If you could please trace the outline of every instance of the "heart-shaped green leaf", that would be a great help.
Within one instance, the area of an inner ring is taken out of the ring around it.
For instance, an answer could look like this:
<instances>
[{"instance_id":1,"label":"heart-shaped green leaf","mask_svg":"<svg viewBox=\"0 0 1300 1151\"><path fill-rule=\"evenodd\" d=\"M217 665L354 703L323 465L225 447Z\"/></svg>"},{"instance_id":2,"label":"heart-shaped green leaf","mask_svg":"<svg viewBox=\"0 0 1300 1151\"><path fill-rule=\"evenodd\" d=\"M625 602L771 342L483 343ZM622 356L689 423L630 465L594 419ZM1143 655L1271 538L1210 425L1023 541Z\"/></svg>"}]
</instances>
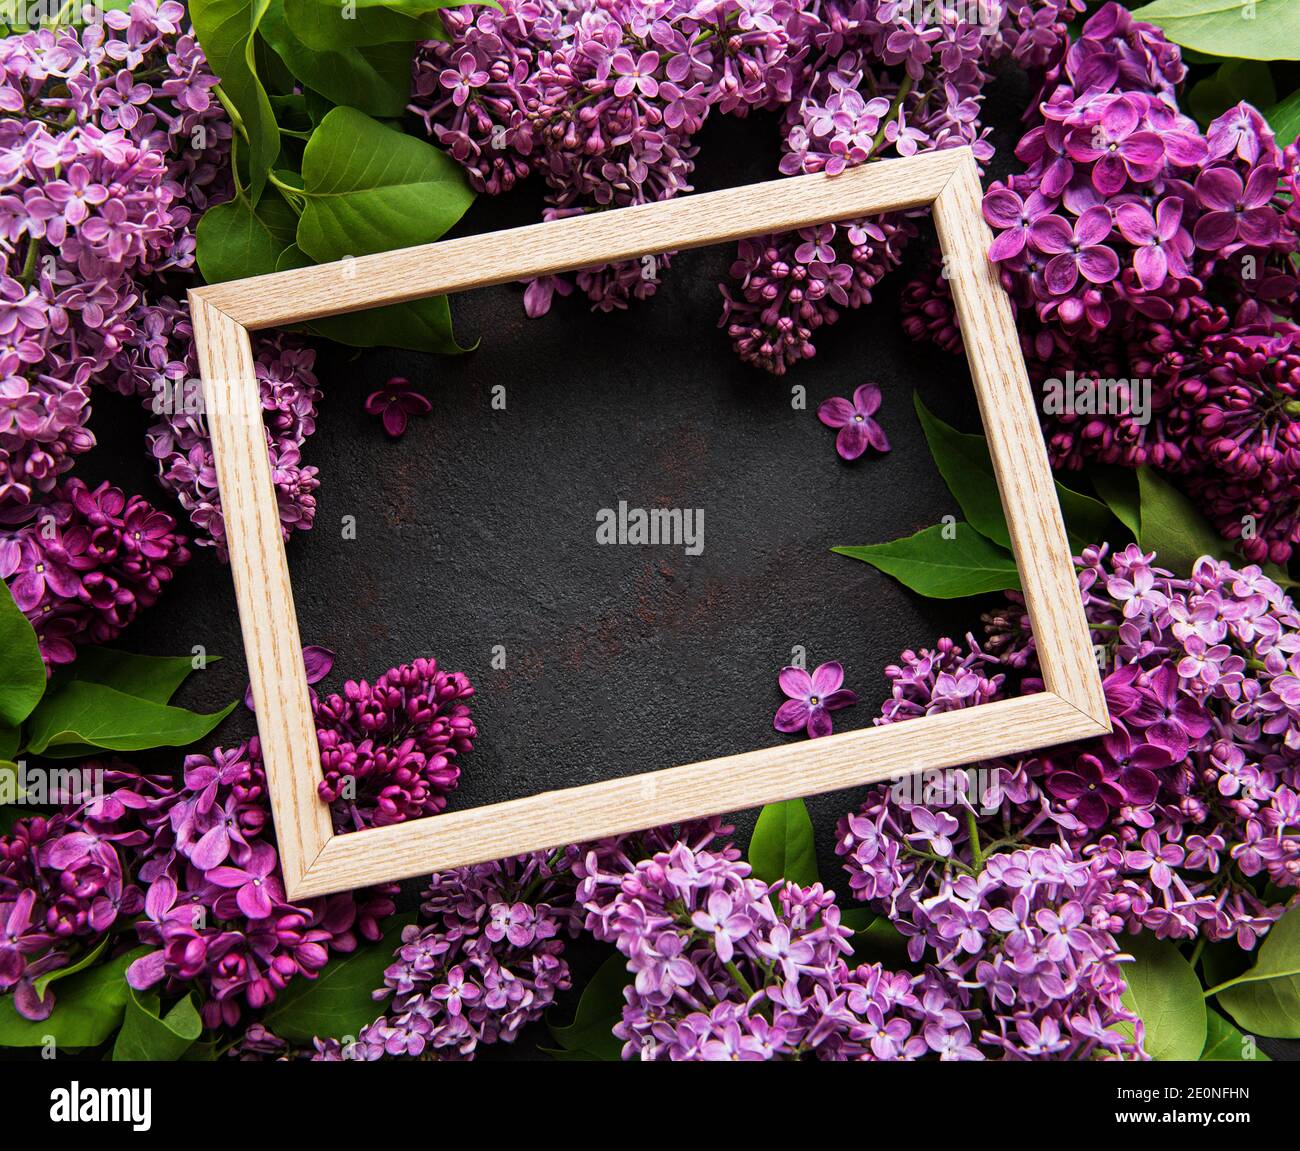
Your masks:
<instances>
[{"instance_id":1,"label":"heart-shaped green leaf","mask_svg":"<svg viewBox=\"0 0 1300 1151\"><path fill-rule=\"evenodd\" d=\"M918 393L914 393L914 404L932 455L948 487L971 525L988 539L1007 548L1012 545L986 437L960 432L930 412ZM1118 528L1110 509L1097 499L1074 490L1056 480L1055 488L1070 544L1076 554L1087 546L1115 540Z\"/></svg>"},{"instance_id":2,"label":"heart-shaped green leaf","mask_svg":"<svg viewBox=\"0 0 1300 1151\"><path fill-rule=\"evenodd\" d=\"M201 1035L202 1023L194 993L188 994L171 1007L165 1016L161 1016L159 996L151 992L139 992L128 986L127 998L122 1026L115 1041L112 1056L113 1061L174 1061L180 1059Z\"/></svg>"},{"instance_id":3,"label":"heart-shaped green leaf","mask_svg":"<svg viewBox=\"0 0 1300 1151\"><path fill-rule=\"evenodd\" d=\"M1300 907L1293 907L1275 923L1263 940L1255 964L1242 974L1211 990L1217 997L1219 1005L1248 1033L1278 1038L1300 1038Z\"/></svg>"},{"instance_id":4,"label":"heart-shaped green leaf","mask_svg":"<svg viewBox=\"0 0 1300 1151\"><path fill-rule=\"evenodd\" d=\"M297 215L276 189L267 189L255 210L248 197L240 193L234 199L209 207L200 220L196 230L196 257L205 280L210 284L275 272L280 254L296 240Z\"/></svg>"},{"instance_id":5,"label":"heart-shaped green leaf","mask_svg":"<svg viewBox=\"0 0 1300 1151\"><path fill-rule=\"evenodd\" d=\"M304 206L297 230L297 247L318 264L428 243L437 239L462 216L474 197L458 164L432 145L389 127L352 108L338 107L327 114L312 136L304 152L302 169ZM312 323L313 330L362 346L384 344L443 353L458 352L445 299L435 298Z\"/></svg>"},{"instance_id":6,"label":"heart-shaped green leaf","mask_svg":"<svg viewBox=\"0 0 1300 1151\"><path fill-rule=\"evenodd\" d=\"M1292 0L1197 0L1155 0L1132 12L1134 19L1157 25L1172 42L1215 56L1263 60L1300 60L1300 6Z\"/></svg>"},{"instance_id":7,"label":"heart-shaped green leaf","mask_svg":"<svg viewBox=\"0 0 1300 1151\"><path fill-rule=\"evenodd\" d=\"M438 14L440 8L458 6L458 0L354 0L347 17L343 17L344 5L338 0L284 0L284 13L288 26L296 38L309 50L327 52L334 49L399 43L408 44L430 39L446 39L446 34Z\"/></svg>"},{"instance_id":8,"label":"heart-shaped green leaf","mask_svg":"<svg viewBox=\"0 0 1300 1151\"><path fill-rule=\"evenodd\" d=\"M68 669L71 678L100 684L132 696L161 704L167 704L185 679L196 670L192 656L174 656L162 657L130 653L102 647L83 647L78 650L77 660ZM220 656L206 656L207 663L216 663Z\"/></svg>"},{"instance_id":9,"label":"heart-shaped green leaf","mask_svg":"<svg viewBox=\"0 0 1300 1151\"><path fill-rule=\"evenodd\" d=\"M0 1046L21 1047L43 1046L50 1037L61 1048L95 1047L106 1041L122 1022L129 989L124 975L128 966L151 949L141 947L100 965L89 968L59 983L55 990L56 1004L50 1017L41 1021L31 1021L19 1015L13 1005L12 996L0 998Z\"/></svg>"},{"instance_id":10,"label":"heart-shaped green leaf","mask_svg":"<svg viewBox=\"0 0 1300 1151\"><path fill-rule=\"evenodd\" d=\"M263 35L297 80L338 104L345 104L377 117L402 117L410 98L411 66L415 40L428 38L419 34L419 24L386 9L373 10L406 19L412 29L410 39L350 45L340 40L325 46L307 44L287 19L285 0L272 0L260 27ZM326 18L323 27L329 31L348 31L362 21L340 19L337 10ZM309 1L298 6L317 12L325 6Z\"/></svg>"},{"instance_id":11,"label":"heart-shaped green leaf","mask_svg":"<svg viewBox=\"0 0 1300 1151\"><path fill-rule=\"evenodd\" d=\"M1207 1014L1207 1037L1205 1047L1200 1057L1200 1061L1269 1061L1268 1055L1258 1048L1253 1037L1244 1034L1221 1015L1210 1010Z\"/></svg>"},{"instance_id":12,"label":"heart-shaped green leaf","mask_svg":"<svg viewBox=\"0 0 1300 1151\"><path fill-rule=\"evenodd\" d=\"M572 1022L565 1026L548 1020L549 1029L560 1049L548 1051L555 1059L569 1061L620 1061L623 1041L613 1035L613 1027L622 1020L622 1011L625 1001L623 991L634 979L627 970L625 957L619 953L609 957L596 972L583 990Z\"/></svg>"},{"instance_id":13,"label":"heart-shaped green leaf","mask_svg":"<svg viewBox=\"0 0 1300 1151\"><path fill-rule=\"evenodd\" d=\"M249 196L254 203L260 198L268 173L280 150L279 131L267 93L259 76L255 62L256 32L270 0L191 0L188 9L197 37L212 70L220 80L222 92L237 117L236 128L247 158Z\"/></svg>"}]
</instances>

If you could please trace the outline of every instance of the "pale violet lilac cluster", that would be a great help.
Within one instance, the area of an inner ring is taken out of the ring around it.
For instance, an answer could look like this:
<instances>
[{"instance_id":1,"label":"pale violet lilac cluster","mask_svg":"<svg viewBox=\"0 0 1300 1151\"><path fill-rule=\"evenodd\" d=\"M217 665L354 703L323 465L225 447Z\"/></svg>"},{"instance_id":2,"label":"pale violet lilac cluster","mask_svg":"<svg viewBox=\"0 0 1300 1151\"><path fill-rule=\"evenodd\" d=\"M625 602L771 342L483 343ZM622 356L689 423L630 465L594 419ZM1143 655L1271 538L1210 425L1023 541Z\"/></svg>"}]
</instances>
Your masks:
<instances>
[{"instance_id":1,"label":"pale violet lilac cluster","mask_svg":"<svg viewBox=\"0 0 1300 1151\"><path fill-rule=\"evenodd\" d=\"M980 5L981 24L941 5L910 5L891 0L821 0L801 8L788 27L802 52L797 80L784 114L782 173L837 172L874 159L968 145L980 161L993 154L979 120L982 93L992 62L1008 53L1025 67L1040 67L1065 39L1065 24L1076 13L1074 3L1017 3ZM721 321L741 358L778 375L815 354L815 333L847 310L869 304L876 285L900 260L902 247L917 231L908 214L894 214L741 241L730 284L723 285L724 311Z\"/></svg>"},{"instance_id":2,"label":"pale violet lilac cluster","mask_svg":"<svg viewBox=\"0 0 1300 1151\"><path fill-rule=\"evenodd\" d=\"M349 1043L318 1040L313 1058L328 1061L344 1059L371 1061L400 1055L440 1060L473 1059L481 1044L512 1043L524 1026L537 1020L571 982L564 943L579 927L572 905L573 888L566 852L540 852L433 875L421 906L424 924L405 927L391 966L384 972L384 986L374 992L380 1016Z\"/></svg>"},{"instance_id":3,"label":"pale violet lilac cluster","mask_svg":"<svg viewBox=\"0 0 1300 1151\"><path fill-rule=\"evenodd\" d=\"M197 531L196 544L214 547L220 559L226 559L226 537L212 449L207 430L205 396L200 379L187 306L161 294L151 303L143 302L130 314L134 325L109 364L104 382L123 394L137 396L155 418L147 433L148 451L157 464L159 483L176 497ZM309 529L314 520L319 479L318 468L303 462L304 443L315 432L320 390L315 372L315 351L294 337L278 333L254 337L254 369L260 391L263 421L282 534L287 540L293 531Z\"/></svg>"},{"instance_id":4,"label":"pale violet lilac cluster","mask_svg":"<svg viewBox=\"0 0 1300 1151\"><path fill-rule=\"evenodd\" d=\"M432 137L465 167L476 190L495 194L535 171L547 182L547 219L665 199L689 190L697 149L693 139L712 110L742 116L751 108L771 107L790 98L797 66L788 25L797 12L786 0L706 0L702 3L584 0L572 4L543 0L503 0L500 8L477 6L443 11L449 40L426 43L415 60L412 109L422 116ZM530 284L524 300L530 316L544 314L556 294L569 295L575 285L602 311L654 294L668 255L583 270L574 277L547 277Z\"/></svg>"},{"instance_id":5,"label":"pale violet lilac cluster","mask_svg":"<svg viewBox=\"0 0 1300 1151\"><path fill-rule=\"evenodd\" d=\"M1100 739L1025 757L976 765L971 785L945 803L912 802L882 789L842 825L842 844L857 896L884 910L913 938L914 955L933 944L914 910L965 874L978 878L999 849L1053 850L1061 859L1084 865L1109 928L1180 940L1232 940L1249 951L1282 913L1285 894L1300 883L1300 694L1295 690L1300 616L1278 586L1254 567L1235 568L1205 557L1187 579L1175 579L1132 545L1112 557L1105 547L1085 549L1079 583L1093 638L1108 657L1104 687L1115 731ZM983 703L1019 691L1040 690L1034 645L1018 595L1007 607L988 614L986 644L963 649L948 639L887 669L893 693L879 721L887 723Z\"/></svg>"},{"instance_id":6,"label":"pale violet lilac cluster","mask_svg":"<svg viewBox=\"0 0 1300 1151\"><path fill-rule=\"evenodd\" d=\"M771 885L753 877L733 846L711 845L706 834L638 859L614 848L593 849L574 868L583 880L578 890L588 929L598 938L613 943L626 958L629 978L622 1018L613 1033L624 1041L623 1058L647 1061L718 1061L810 1058L827 1060L966 1059L981 1059L972 1028L979 1014L963 1005L942 980L929 973L892 972L873 962L850 965L853 950L832 891L786 883Z\"/></svg>"},{"instance_id":7,"label":"pale violet lilac cluster","mask_svg":"<svg viewBox=\"0 0 1300 1151\"><path fill-rule=\"evenodd\" d=\"M193 263L195 213L222 189L221 160L228 151L230 128L210 91L215 82L193 37L181 27L186 13L181 3L134 0L128 10L99 11L102 21L38 29L0 39L0 333L4 344L0 374L0 508L33 505L95 440L87 427L91 386L133 331L143 280Z\"/></svg>"},{"instance_id":8,"label":"pale violet lilac cluster","mask_svg":"<svg viewBox=\"0 0 1300 1151\"><path fill-rule=\"evenodd\" d=\"M92 489L74 476L60 480L39 505L22 507L13 526L6 527L0 518L0 579L7 581L13 600L33 626L47 670L75 660L77 644L103 644L114 640L143 610L153 605L181 567L191 558L186 538L176 530L175 520L139 496L130 496L106 482Z\"/></svg>"},{"instance_id":9,"label":"pale violet lilac cluster","mask_svg":"<svg viewBox=\"0 0 1300 1151\"><path fill-rule=\"evenodd\" d=\"M1300 356L1296 346L1297 282L1293 264L1300 247L1300 218L1295 210L1298 152L1280 150L1261 113L1245 102L1231 108L1202 131L1177 106L1186 70L1177 47L1115 3L1099 10L1049 66L1027 131L1015 150L1025 169L988 189L983 212L997 233L991 252L1015 301L1030 378L1047 389L1063 380L1119 381L1119 403L1063 406L1044 397L1044 424L1056 465L1076 468L1091 460L1133 467L1149 463L1170 473L1250 562L1286 563L1300 539ZM931 274L909 287L905 307L908 331L958 351L961 342L946 285ZM1149 397L1137 396L1126 381L1149 381Z\"/></svg>"}]
</instances>

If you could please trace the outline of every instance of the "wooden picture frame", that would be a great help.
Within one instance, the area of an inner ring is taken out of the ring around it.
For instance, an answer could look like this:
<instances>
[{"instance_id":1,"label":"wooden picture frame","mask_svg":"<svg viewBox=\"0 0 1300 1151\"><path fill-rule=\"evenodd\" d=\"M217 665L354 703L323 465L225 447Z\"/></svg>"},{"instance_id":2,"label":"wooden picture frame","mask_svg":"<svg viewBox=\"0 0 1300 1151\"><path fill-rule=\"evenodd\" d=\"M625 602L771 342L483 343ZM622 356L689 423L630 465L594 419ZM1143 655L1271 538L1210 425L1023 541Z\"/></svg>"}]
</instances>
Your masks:
<instances>
[{"instance_id":1,"label":"wooden picture frame","mask_svg":"<svg viewBox=\"0 0 1300 1151\"><path fill-rule=\"evenodd\" d=\"M1010 304L986 255L992 237L982 218L979 173L969 149L959 148L864 165L835 176L808 175L463 238L191 290L189 299L237 599L287 897L293 900L875 781L1102 735L1111 726ZM933 210L1043 673L1045 691L968 709L594 783L380 828L334 835L328 806L318 797L319 756L289 575L263 430L249 331L669 251L685 249L926 205Z\"/></svg>"}]
</instances>

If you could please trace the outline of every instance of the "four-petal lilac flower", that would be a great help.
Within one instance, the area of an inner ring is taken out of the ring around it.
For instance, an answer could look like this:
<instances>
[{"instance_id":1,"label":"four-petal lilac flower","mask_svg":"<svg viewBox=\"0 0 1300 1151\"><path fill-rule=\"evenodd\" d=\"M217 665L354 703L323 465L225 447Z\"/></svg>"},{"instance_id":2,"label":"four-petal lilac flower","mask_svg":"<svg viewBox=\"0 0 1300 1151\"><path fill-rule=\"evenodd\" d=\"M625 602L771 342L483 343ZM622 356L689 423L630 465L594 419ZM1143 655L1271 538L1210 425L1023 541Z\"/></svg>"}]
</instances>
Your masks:
<instances>
[{"instance_id":1,"label":"four-petal lilac flower","mask_svg":"<svg viewBox=\"0 0 1300 1151\"><path fill-rule=\"evenodd\" d=\"M881 391L875 384L864 384L854 390L852 401L839 396L829 398L820 405L817 414L820 421L829 427L838 429L836 449L841 458L847 461L857 460L869 447L882 453L890 451L890 444L884 430L873 417L881 405Z\"/></svg>"}]
</instances>

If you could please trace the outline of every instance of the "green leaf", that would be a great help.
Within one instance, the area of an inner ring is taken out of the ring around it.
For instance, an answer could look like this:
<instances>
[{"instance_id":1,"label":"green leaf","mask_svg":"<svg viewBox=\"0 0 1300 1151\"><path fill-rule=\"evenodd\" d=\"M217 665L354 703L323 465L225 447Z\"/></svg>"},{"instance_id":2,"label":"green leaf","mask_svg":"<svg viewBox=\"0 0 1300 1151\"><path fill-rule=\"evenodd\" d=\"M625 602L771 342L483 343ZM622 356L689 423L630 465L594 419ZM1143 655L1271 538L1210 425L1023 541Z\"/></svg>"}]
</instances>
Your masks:
<instances>
[{"instance_id":1,"label":"green leaf","mask_svg":"<svg viewBox=\"0 0 1300 1151\"><path fill-rule=\"evenodd\" d=\"M20 731L17 727L0 726L0 762L11 761L16 754L20 745Z\"/></svg>"},{"instance_id":2,"label":"green leaf","mask_svg":"<svg viewBox=\"0 0 1300 1151\"><path fill-rule=\"evenodd\" d=\"M289 29L306 48L319 52L342 48L400 43L409 44L429 39L446 39L446 34L437 12L440 8L456 6L461 0L370 0L356 0L351 18L341 19L340 0L284 0L284 12Z\"/></svg>"},{"instance_id":3,"label":"green leaf","mask_svg":"<svg viewBox=\"0 0 1300 1151\"><path fill-rule=\"evenodd\" d=\"M302 252L319 263L433 242L461 217L474 197L458 164L428 143L385 126L353 108L339 107L329 112L311 137L304 152L302 169L305 203L297 231L297 243ZM381 344L445 353L461 351L453 337L446 299L436 298L313 323L312 327L329 336L366 346Z\"/></svg>"},{"instance_id":4,"label":"green leaf","mask_svg":"<svg viewBox=\"0 0 1300 1151\"><path fill-rule=\"evenodd\" d=\"M338 104L345 104L377 117L401 117L410 98L411 67L415 40L428 38L415 33L405 42L381 42L353 45L338 42L325 46L310 46L301 39L286 19L286 11L294 0L271 0L260 31L294 76L305 85ZM357 20L341 20L335 10L325 26L331 30L348 28L361 22ZM324 6L308 1L298 6L316 10ZM402 16L415 30L418 25Z\"/></svg>"},{"instance_id":5,"label":"green leaf","mask_svg":"<svg viewBox=\"0 0 1300 1151\"><path fill-rule=\"evenodd\" d=\"M907 940L887 917L876 916L855 931L849 942L853 949L853 954L845 960L853 967L866 963L878 963L896 971L914 966L907 952ZM854 925L845 915L844 920L850 926Z\"/></svg>"},{"instance_id":6,"label":"green leaf","mask_svg":"<svg viewBox=\"0 0 1300 1151\"><path fill-rule=\"evenodd\" d=\"M1145 1029L1144 1048L1156 1060L1197 1060L1205 1046L1207 1031L1206 1009L1199 980L1193 969L1172 941L1158 939L1146 933L1124 940L1125 949L1135 957L1136 962L1120 965L1128 987L1122 997L1124 1004L1141 1018ZM1133 1024L1121 1023L1112 1028L1130 1037L1134 1034Z\"/></svg>"},{"instance_id":7,"label":"green leaf","mask_svg":"<svg viewBox=\"0 0 1300 1151\"><path fill-rule=\"evenodd\" d=\"M1269 1057L1255 1045L1253 1038L1245 1035L1217 1012L1209 1011L1207 1018L1207 1037L1205 1047L1200 1056L1200 1061L1269 1061Z\"/></svg>"},{"instance_id":8,"label":"green leaf","mask_svg":"<svg viewBox=\"0 0 1300 1151\"><path fill-rule=\"evenodd\" d=\"M1127 527L1135 540L1141 537L1141 507L1137 479L1134 471L1114 466L1092 468L1088 474L1096 491L1115 516Z\"/></svg>"},{"instance_id":9,"label":"green leaf","mask_svg":"<svg viewBox=\"0 0 1300 1151\"><path fill-rule=\"evenodd\" d=\"M1010 553L979 534L969 524L959 521L954 525L935 525L907 538L866 546L832 548L834 552L867 562L920 594L930 598L949 599L1020 588L1018 571ZM944 538L944 531L955 531L953 538Z\"/></svg>"},{"instance_id":10,"label":"green leaf","mask_svg":"<svg viewBox=\"0 0 1300 1151\"><path fill-rule=\"evenodd\" d=\"M1106 542L1128 542L1125 526L1107 505L1091 496L1066 487L1057 480L1055 487L1071 548L1076 555L1086 547Z\"/></svg>"},{"instance_id":11,"label":"green leaf","mask_svg":"<svg viewBox=\"0 0 1300 1151\"><path fill-rule=\"evenodd\" d=\"M128 986L128 994L122 1026L117 1036L112 1054L113 1061L174 1061L180 1059L201 1034L202 1024L194 993L187 994L161 1018L159 996L153 992L141 993Z\"/></svg>"},{"instance_id":12,"label":"green leaf","mask_svg":"<svg viewBox=\"0 0 1300 1151\"><path fill-rule=\"evenodd\" d=\"M958 502L969 523L986 538L1009 549L1011 541L985 436L961 433L932 414L924 404L919 393L914 391L914 405L933 457L949 489Z\"/></svg>"},{"instance_id":13,"label":"green leaf","mask_svg":"<svg viewBox=\"0 0 1300 1151\"><path fill-rule=\"evenodd\" d=\"M280 254L295 241L298 216L276 189L267 188L255 210L247 196L240 194L233 199L208 208L200 219L196 231L196 257L205 280L210 284L275 272Z\"/></svg>"},{"instance_id":14,"label":"green leaf","mask_svg":"<svg viewBox=\"0 0 1300 1151\"><path fill-rule=\"evenodd\" d=\"M1275 923L1263 940L1254 967L1211 992L1217 993L1218 1002L1246 1032L1277 1038L1300 1038L1300 907L1293 907Z\"/></svg>"},{"instance_id":15,"label":"green leaf","mask_svg":"<svg viewBox=\"0 0 1300 1151\"><path fill-rule=\"evenodd\" d=\"M749 844L748 859L754 876L770 885L783 879L798 886L810 886L820 881L817 863L812 823L804 799L796 798L767 805L761 810Z\"/></svg>"},{"instance_id":16,"label":"green leaf","mask_svg":"<svg viewBox=\"0 0 1300 1151\"><path fill-rule=\"evenodd\" d=\"M383 1007L373 999L373 992L384 986L383 973L391 964L403 929L416 920L413 912L393 919L379 941L362 947L351 954L330 960L314 979L300 978L292 981L268 1008L264 1018L265 1025L277 1035L290 1041L306 1043L316 1037L342 1039L355 1036L383 1013Z\"/></svg>"},{"instance_id":17,"label":"green leaf","mask_svg":"<svg viewBox=\"0 0 1300 1151\"><path fill-rule=\"evenodd\" d=\"M1283 148L1292 143L1300 136L1300 89L1284 100L1265 111L1265 117L1274 133L1279 147Z\"/></svg>"},{"instance_id":18,"label":"green leaf","mask_svg":"<svg viewBox=\"0 0 1300 1151\"><path fill-rule=\"evenodd\" d=\"M1156 551L1158 564L1182 576L1188 575L1197 559L1206 554L1219 558L1231 558L1232 548L1213 528L1189 498L1148 466L1143 466L1137 471L1141 506L1139 542L1144 551Z\"/></svg>"},{"instance_id":19,"label":"green leaf","mask_svg":"<svg viewBox=\"0 0 1300 1151\"><path fill-rule=\"evenodd\" d=\"M77 660L70 666L72 678L100 684L131 696L161 704L167 704L183 682L195 670L191 656L175 656L163 657L137 654L99 647L83 647L78 649ZM208 663L216 662L220 657L207 656Z\"/></svg>"},{"instance_id":20,"label":"green leaf","mask_svg":"<svg viewBox=\"0 0 1300 1151\"><path fill-rule=\"evenodd\" d=\"M122 1022L129 989L125 976L126 969L136 959L149 952L149 948L141 947L107 962L80 972L59 984L54 1012L44 1021L29 1021L17 1013L11 996L0 998L0 1046L19 1047L42 1046L50 1036L62 1048L95 1047L107 1040Z\"/></svg>"},{"instance_id":21,"label":"green leaf","mask_svg":"<svg viewBox=\"0 0 1300 1151\"><path fill-rule=\"evenodd\" d=\"M1191 112L1202 129L1230 108L1244 99L1259 109L1268 108L1276 102L1276 91L1268 65L1260 61L1234 59L1223 63L1209 76L1195 84L1188 93L1188 102Z\"/></svg>"},{"instance_id":22,"label":"green leaf","mask_svg":"<svg viewBox=\"0 0 1300 1151\"><path fill-rule=\"evenodd\" d=\"M625 956L616 954L609 957L594 974L583 990L572 1023L561 1026L548 1018L549 1029L560 1050L548 1051L555 1058L561 1060L620 1061L623 1042L613 1035L613 1027L621 1021L624 1002L623 989L632 982L632 976L627 972Z\"/></svg>"},{"instance_id":23,"label":"green leaf","mask_svg":"<svg viewBox=\"0 0 1300 1151\"><path fill-rule=\"evenodd\" d=\"M1291 0L1199 0L1156 0L1131 12L1134 19L1159 26L1171 41L1215 56L1259 60L1300 59L1300 6Z\"/></svg>"},{"instance_id":24,"label":"green leaf","mask_svg":"<svg viewBox=\"0 0 1300 1151\"><path fill-rule=\"evenodd\" d=\"M960 432L931 413L918 393L914 393L914 404L933 457L946 483L971 525L985 537L1007 548L1012 544L985 436ZM1113 538L1115 527L1111 511L1100 501L1071 489L1056 481L1055 488L1071 547L1077 552L1083 548Z\"/></svg>"},{"instance_id":25,"label":"green leaf","mask_svg":"<svg viewBox=\"0 0 1300 1151\"><path fill-rule=\"evenodd\" d=\"M249 181L247 192L254 203L260 198L269 171L280 151L279 132L270 103L254 62L255 35L270 0L191 0L188 9L199 42L213 71L219 78L222 90L238 116L236 128L247 155Z\"/></svg>"},{"instance_id":26,"label":"green leaf","mask_svg":"<svg viewBox=\"0 0 1300 1151\"><path fill-rule=\"evenodd\" d=\"M81 755L89 748L128 751L167 746L184 747L209 734L236 707L234 702L220 712L203 714L138 698L97 683L73 680L45 698L33 713L28 724L28 751L57 758Z\"/></svg>"},{"instance_id":27,"label":"green leaf","mask_svg":"<svg viewBox=\"0 0 1300 1151\"><path fill-rule=\"evenodd\" d=\"M46 990L52 982L74 975L83 970L94 965L108 943L108 937L106 934L96 947L86 953L74 964L45 973L31 982L38 999L44 1002L46 995Z\"/></svg>"},{"instance_id":28,"label":"green leaf","mask_svg":"<svg viewBox=\"0 0 1300 1151\"><path fill-rule=\"evenodd\" d=\"M46 671L34 629L14 601L6 584L0 594L0 726L16 727L26 719L41 698L46 688Z\"/></svg>"}]
</instances>

